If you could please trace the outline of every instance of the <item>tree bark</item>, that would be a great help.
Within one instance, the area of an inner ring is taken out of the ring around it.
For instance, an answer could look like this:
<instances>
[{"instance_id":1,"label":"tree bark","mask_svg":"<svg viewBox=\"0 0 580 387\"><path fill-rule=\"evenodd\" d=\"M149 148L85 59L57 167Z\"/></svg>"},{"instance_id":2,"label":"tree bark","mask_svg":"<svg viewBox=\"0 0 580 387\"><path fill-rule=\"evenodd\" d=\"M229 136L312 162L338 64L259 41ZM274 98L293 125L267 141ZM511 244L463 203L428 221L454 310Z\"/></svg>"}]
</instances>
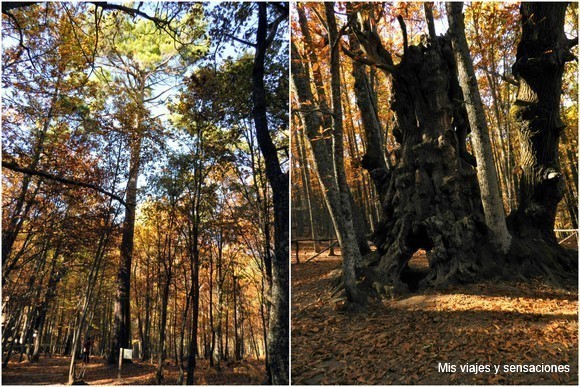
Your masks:
<instances>
[{"instance_id":1,"label":"tree bark","mask_svg":"<svg viewBox=\"0 0 580 387\"><path fill-rule=\"evenodd\" d=\"M271 305L268 338L269 379L272 384L289 384L289 376L289 257L288 232L289 209L288 174L282 171L278 157L277 151L269 132L267 113L266 90L264 81L266 53L276 34L278 23L288 18L288 6L282 6L283 10L274 23L269 24L267 10L269 5L265 3L258 3L258 25L256 36L255 53L252 74L252 93L253 105L252 112L258 144L264 157L267 178L272 190L274 210L274 241L275 251L272 269Z\"/></svg>"},{"instance_id":2,"label":"tree bark","mask_svg":"<svg viewBox=\"0 0 580 387\"><path fill-rule=\"evenodd\" d=\"M131 144L131 157L129 171L129 180L127 184L125 218L123 223L122 238L120 249L121 253L121 260L117 275L117 291L114 309L114 334L112 342L111 351L108 358L108 364L115 364L118 360L120 348L129 348L131 340L130 288L131 269L134 240L135 216L137 196L137 182L140 169L142 135L136 134Z\"/></svg>"},{"instance_id":3,"label":"tree bark","mask_svg":"<svg viewBox=\"0 0 580 387\"><path fill-rule=\"evenodd\" d=\"M463 2L448 2L446 4L450 29L450 34L457 65L459 80L462 89L472 134L471 138L477 164L477 173L486 224L490 231L490 240L501 253L507 254L511 243L511 237L507 229L503 205L498 186L498 182L485 114L465 34L464 18L462 12Z\"/></svg>"},{"instance_id":4,"label":"tree bark","mask_svg":"<svg viewBox=\"0 0 580 387\"><path fill-rule=\"evenodd\" d=\"M357 105L359 109L366 142L366 152L361 161L362 167L367 170L377 189L384 183L384 179L388 169L385 159L381 131L381 127L372 95L369 80L364 65L355 60L352 61L353 70L352 74L354 79L354 91ZM352 53L360 53L360 44L357 39L355 33L351 30L349 34L349 48ZM347 11L349 17L353 17L352 4L347 3Z\"/></svg>"},{"instance_id":5,"label":"tree bark","mask_svg":"<svg viewBox=\"0 0 580 387\"><path fill-rule=\"evenodd\" d=\"M326 132L332 129L324 127L325 122L310 88L308 76L310 72L308 62L300 59L300 54L295 44L291 42L291 54L293 58L291 65L292 80L298 97L300 108L300 113L314 160L314 169L323 188L322 192L338 237L343 259L343 279L348 301L355 303L364 303L364 297L356 286L355 259L356 254L361 259L352 222L348 224L345 220L342 208L338 184L334 170L335 164L330 151L329 136Z\"/></svg>"},{"instance_id":6,"label":"tree bark","mask_svg":"<svg viewBox=\"0 0 580 387\"><path fill-rule=\"evenodd\" d=\"M457 68L449 37L435 36L434 27L430 22L430 37L427 43L404 47L404 54L399 64L394 64L391 53L382 46L374 19L359 14L353 30L361 44L364 55L352 57L367 64L373 65L392 77L393 99L391 106L397 118L397 125L393 130L393 134L400 147L397 163L378 190L383 209L382 220L376 226L373 238L380 258L366 264L372 267L378 283L393 286L385 293L404 293L416 286L442 285L461 280L472 280L483 273L490 273L498 266L486 244L487 237L476 174L472 164L473 156L468 154L465 145L469 127L460 86L457 80ZM428 274L416 285L407 279L408 262L418 249L425 249L430 267ZM406 34L404 21L399 18L404 38Z\"/></svg>"},{"instance_id":7,"label":"tree bark","mask_svg":"<svg viewBox=\"0 0 580 387\"><path fill-rule=\"evenodd\" d=\"M520 10L522 18L522 36L517 49L516 61L511 70L519 83L517 97L511 112L520 136L522 176L520 182L517 208L513 214L511 226L522 237L536 237L555 243L554 226L557 206L564 193L564 179L559 167L558 152L558 145L561 134L565 127L560 118L560 99L562 91L562 79L565 63L573 59L569 50L577 42L567 40L564 31L564 21L567 3L522 3Z\"/></svg>"},{"instance_id":8,"label":"tree bark","mask_svg":"<svg viewBox=\"0 0 580 387\"><path fill-rule=\"evenodd\" d=\"M196 177L192 200L189 204L192 208L189 221L188 243L190 269L192 277L191 289L188 295L191 300L192 313L191 328L191 333L189 338L187 362L187 372L185 384L190 385L194 385L194 376L196 364L199 311L199 270L200 264L199 259L199 238L201 219L201 193L204 180L201 172L201 168L199 165L195 172ZM200 141L204 138L198 130L198 137Z\"/></svg>"},{"instance_id":9,"label":"tree bark","mask_svg":"<svg viewBox=\"0 0 580 387\"><path fill-rule=\"evenodd\" d=\"M562 90L562 78L566 62L574 59L569 49L577 44L577 39L567 39L564 32L564 25L567 3L522 3L520 8L522 28L522 35L518 46L515 63L512 68L513 75L519 82L517 97L510 111L520 138L520 175L517 207L508 217L508 225L517 244L511 253L511 260L520 264L519 274L527 277L542 276L556 284L570 283L577 284L577 251L566 250L557 243L554 228L557 207L565 192L565 178L559 166L558 144L565 125L560 118L560 101Z\"/></svg>"},{"instance_id":10,"label":"tree bark","mask_svg":"<svg viewBox=\"0 0 580 387\"><path fill-rule=\"evenodd\" d=\"M312 39L307 24L307 16L302 6L297 6L300 27L306 43L309 48L307 49L308 57L312 65L311 69L313 74L313 82L315 86L316 94L322 115L323 128L331 128L333 125L333 113L329 106L321 70L319 59L313 47ZM364 255L370 252L366 235L366 229L363 216L354 205L354 200L351 192L347 185L351 211L350 211L358 246L360 251L360 255ZM355 258L355 264L357 268L360 268L362 261ZM338 76L338 84L340 87L340 70L337 66ZM337 149L330 149L331 144L329 143L329 152L333 152ZM344 147L341 142L340 147ZM342 120L340 125L342 128ZM341 137L343 136L341 131Z\"/></svg>"}]
</instances>

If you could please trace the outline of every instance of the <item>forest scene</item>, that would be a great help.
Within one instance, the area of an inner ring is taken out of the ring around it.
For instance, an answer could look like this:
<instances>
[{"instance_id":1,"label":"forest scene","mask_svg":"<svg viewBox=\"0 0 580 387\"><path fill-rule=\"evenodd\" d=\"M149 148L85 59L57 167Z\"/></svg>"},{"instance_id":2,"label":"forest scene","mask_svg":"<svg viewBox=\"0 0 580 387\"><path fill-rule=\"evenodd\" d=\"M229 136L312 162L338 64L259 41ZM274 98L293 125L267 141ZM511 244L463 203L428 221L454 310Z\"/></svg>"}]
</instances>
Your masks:
<instances>
[{"instance_id":1,"label":"forest scene","mask_svg":"<svg viewBox=\"0 0 580 387\"><path fill-rule=\"evenodd\" d=\"M297 2L290 15L291 34L292 306L291 316L292 384L578 384L578 107L578 3L422 2Z\"/></svg>"},{"instance_id":2,"label":"forest scene","mask_svg":"<svg viewBox=\"0 0 580 387\"><path fill-rule=\"evenodd\" d=\"M2 384L288 384L289 378L289 95L289 3L112 2L2 2Z\"/></svg>"}]
</instances>

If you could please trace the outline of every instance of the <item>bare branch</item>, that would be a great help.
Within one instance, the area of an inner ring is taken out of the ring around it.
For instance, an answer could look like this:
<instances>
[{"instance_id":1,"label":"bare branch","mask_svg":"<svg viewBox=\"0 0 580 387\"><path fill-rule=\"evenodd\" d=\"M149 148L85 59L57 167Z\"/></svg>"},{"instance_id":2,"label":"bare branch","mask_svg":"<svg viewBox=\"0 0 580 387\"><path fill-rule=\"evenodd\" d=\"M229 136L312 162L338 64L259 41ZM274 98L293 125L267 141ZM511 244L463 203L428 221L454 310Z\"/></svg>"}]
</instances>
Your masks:
<instances>
[{"instance_id":1,"label":"bare branch","mask_svg":"<svg viewBox=\"0 0 580 387\"><path fill-rule=\"evenodd\" d=\"M23 173L28 175L39 176L65 184L71 185L78 186L91 189L106 195L116 200L124 206L126 207L127 203L119 196L115 194L109 192L100 187L93 184L69 179L62 177L56 176L47 172L22 167L15 163L2 160L2 167L9 169L13 171Z\"/></svg>"},{"instance_id":2,"label":"bare branch","mask_svg":"<svg viewBox=\"0 0 580 387\"><path fill-rule=\"evenodd\" d=\"M169 21L158 18L154 16L151 16L144 12L133 8L117 4L113 4L107 2L93 1L87 3L89 3L101 8L104 10L118 10L129 14L133 16L139 16L154 22L158 27L162 28L168 25Z\"/></svg>"},{"instance_id":3,"label":"bare branch","mask_svg":"<svg viewBox=\"0 0 580 387\"><path fill-rule=\"evenodd\" d=\"M228 33L224 33L224 37L225 36L233 40L243 44L246 45L253 47L256 47L256 44L242 39L237 37L234 35Z\"/></svg>"},{"instance_id":4,"label":"bare branch","mask_svg":"<svg viewBox=\"0 0 580 387\"><path fill-rule=\"evenodd\" d=\"M21 56L23 51L27 51L28 58L33 68L36 70L36 67L33 60L29 47L24 44L24 37L22 29L18 21L14 15L9 12L4 10L5 3L3 1L2 6L2 10L3 14L7 15L13 22L19 34L19 49L15 60L11 63L6 64L4 67L7 68L17 63ZM24 3L27 4L33 4L31 3Z\"/></svg>"},{"instance_id":5,"label":"bare branch","mask_svg":"<svg viewBox=\"0 0 580 387\"><path fill-rule=\"evenodd\" d=\"M272 42L276 34L279 24L288 17L288 12L284 12L278 16L270 26L270 31L266 39L266 45L269 46Z\"/></svg>"},{"instance_id":6,"label":"bare branch","mask_svg":"<svg viewBox=\"0 0 580 387\"><path fill-rule=\"evenodd\" d=\"M481 70L489 74L499 78L506 82L511 84L515 86L519 86L519 82L515 79L513 77L509 77L503 74L498 73L491 70L484 66L480 65L476 67L478 68L477 69Z\"/></svg>"}]
</instances>

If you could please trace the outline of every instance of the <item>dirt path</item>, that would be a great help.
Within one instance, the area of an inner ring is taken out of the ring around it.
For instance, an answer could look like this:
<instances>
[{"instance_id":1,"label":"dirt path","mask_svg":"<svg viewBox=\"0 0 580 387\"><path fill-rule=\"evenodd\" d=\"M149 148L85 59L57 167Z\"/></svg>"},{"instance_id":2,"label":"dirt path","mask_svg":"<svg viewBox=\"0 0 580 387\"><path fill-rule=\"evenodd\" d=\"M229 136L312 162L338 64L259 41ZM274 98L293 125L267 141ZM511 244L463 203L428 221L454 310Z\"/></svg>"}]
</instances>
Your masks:
<instances>
[{"instance_id":1,"label":"dirt path","mask_svg":"<svg viewBox=\"0 0 580 387\"><path fill-rule=\"evenodd\" d=\"M38 363L29 364L25 362L21 363L12 362L2 370L2 385L61 385L66 383L68 379L68 369L70 358L66 357L54 357L52 358L41 358ZM204 360L198 360L195 376L195 384L229 385L238 384L246 385L251 384L261 384L265 373L264 364L253 359L229 364L219 372L209 366L208 362ZM155 376L156 366L145 362L134 361L134 364L123 365L121 382L117 381L117 368L113 366L107 366L101 363L90 363L85 375L85 381L90 384L101 385L146 385L155 384ZM173 365L164 366L165 384L176 384L178 377L178 368Z\"/></svg>"},{"instance_id":2,"label":"dirt path","mask_svg":"<svg viewBox=\"0 0 580 387\"><path fill-rule=\"evenodd\" d=\"M367 313L352 315L337 311L331 295L330 272L340 266L340 257L328 257L324 254L309 263L292 266L292 384L578 384L578 356L577 293L550 288L539 283L525 284L480 284L454 288L443 291L430 291L404 299L370 305ZM571 371L558 373L534 373L510 372L502 366L542 364L567 365ZM487 366L500 365L500 372L461 373L459 367L468 363L472 365ZM438 372L439 363L455 365L458 372ZM314 253L306 250L301 258L302 263Z\"/></svg>"}]
</instances>

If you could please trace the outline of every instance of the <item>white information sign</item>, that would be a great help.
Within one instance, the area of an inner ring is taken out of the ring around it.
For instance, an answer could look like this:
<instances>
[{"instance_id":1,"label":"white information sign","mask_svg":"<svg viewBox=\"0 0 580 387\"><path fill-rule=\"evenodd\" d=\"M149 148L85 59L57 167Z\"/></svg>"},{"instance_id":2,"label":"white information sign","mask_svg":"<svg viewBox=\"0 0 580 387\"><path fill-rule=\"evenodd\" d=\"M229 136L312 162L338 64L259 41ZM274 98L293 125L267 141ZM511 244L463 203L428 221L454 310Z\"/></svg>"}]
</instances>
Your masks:
<instances>
[{"instance_id":1,"label":"white information sign","mask_svg":"<svg viewBox=\"0 0 580 387\"><path fill-rule=\"evenodd\" d=\"M132 359L133 351L132 349L123 349L123 358L126 359Z\"/></svg>"}]
</instances>

